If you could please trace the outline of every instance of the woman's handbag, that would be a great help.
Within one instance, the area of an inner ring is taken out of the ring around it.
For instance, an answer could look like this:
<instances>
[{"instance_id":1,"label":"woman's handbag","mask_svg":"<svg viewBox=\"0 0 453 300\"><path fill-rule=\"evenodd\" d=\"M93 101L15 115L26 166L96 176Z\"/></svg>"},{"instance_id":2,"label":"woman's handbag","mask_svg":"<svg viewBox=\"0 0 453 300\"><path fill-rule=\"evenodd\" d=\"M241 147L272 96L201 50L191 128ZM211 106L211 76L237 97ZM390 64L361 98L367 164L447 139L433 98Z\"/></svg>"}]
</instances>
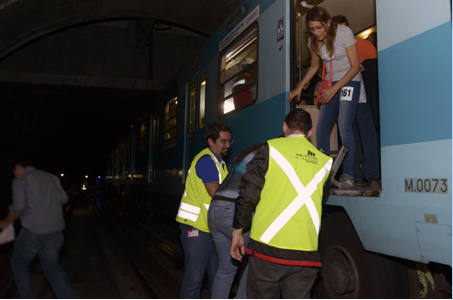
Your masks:
<instances>
[{"instance_id":1,"label":"woman's handbag","mask_svg":"<svg viewBox=\"0 0 453 300\"><path fill-rule=\"evenodd\" d=\"M0 233L0 244L5 244L7 243L15 240L15 232L14 228L13 223L11 223L3 229Z\"/></svg>"},{"instance_id":2,"label":"woman's handbag","mask_svg":"<svg viewBox=\"0 0 453 300\"><path fill-rule=\"evenodd\" d=\"M321 103L320 100L321 93L326 89L331 87L332 85L332 58L331 56L330 67L329 76L329 80L325 80L325 64L323 61L322 80L319 85L317 92L317 99L318 103L322 104L326 104L330 102L333 99L331 99L326 102Z\"/></svg>"}]
</instances>

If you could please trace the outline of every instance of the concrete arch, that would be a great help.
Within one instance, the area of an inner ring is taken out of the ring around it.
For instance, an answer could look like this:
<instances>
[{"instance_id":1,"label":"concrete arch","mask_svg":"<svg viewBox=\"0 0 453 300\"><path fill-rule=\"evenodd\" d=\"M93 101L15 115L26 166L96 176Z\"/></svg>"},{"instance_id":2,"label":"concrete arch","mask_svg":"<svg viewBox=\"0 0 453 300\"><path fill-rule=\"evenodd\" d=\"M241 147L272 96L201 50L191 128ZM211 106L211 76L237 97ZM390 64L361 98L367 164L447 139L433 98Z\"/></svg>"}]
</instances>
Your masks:
<instances>
[{"instance_id":1,"label":"concrete arch","mask_svg":"<svg viewBox=\"0 0 453 300\"><path fill-rule=\"evenodd\" d=\"M159 0L7 0L0 4L0 38L2 42L0 46L0 59L19 47L41 36L68 26L91 21L119 18L145 18L156 19L176 24L210 35L242 0L221 1L195 0L165 1Z\"/></svg>"}]
</instances>

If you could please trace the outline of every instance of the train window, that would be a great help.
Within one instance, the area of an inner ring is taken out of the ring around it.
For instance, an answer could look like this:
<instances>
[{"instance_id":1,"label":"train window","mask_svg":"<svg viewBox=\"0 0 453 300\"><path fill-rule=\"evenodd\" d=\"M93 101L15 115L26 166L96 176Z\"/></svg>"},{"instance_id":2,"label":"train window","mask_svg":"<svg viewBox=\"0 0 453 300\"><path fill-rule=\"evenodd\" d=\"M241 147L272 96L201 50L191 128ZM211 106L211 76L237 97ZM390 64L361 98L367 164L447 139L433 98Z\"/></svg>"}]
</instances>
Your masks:
<instances>
[{"instance_id":1,"label":"train window","mask_svg":"<svg viewBox=\"0 0 453 300\"><path fill-rule=\"evenodd\" d=\"M257 63L258 55L257 51L258 31L258 27L255 25L245 32L238 38L236 43L231 44L220 56L220 72L219 81L220 87L219 89L220 93L219 97L220 101L219 106L219 110L221 115L237 110L254 102L257 96L257 70L258 66Z\"/></svg>"},{"instance_id":2,"label":"train window","mask_svg":"<svg viewBox=\"0 0 453 300\"><path fill-rule=\"evenodd\" d=\"M114 161L114 167L116 174L116 179L120 178L119 177L119 169L118 154L118 149L116 149L115 152L115 157L116 159Z\"/></svg>"},{"instance_id":3,"label":"train window","mask_svg":"<svg viewBox=\"0 0 453 300\"><path fill-rule=\"evenodd\" d=\"M188 133L192 133L193 132L195 128L194 124L195 120L195 115L196 95L196 83L194 83L190 85L189 92L189 102L188 129Z\"/></svg>"},{"instance_id":4,"label":"train window","mask_svg":"<svg viewBox=\"0 0 453 300\"><path fill-rule=\"evenodd\" d=\"M159 143L159 133L158 135L159 129L159 117L156 115L153 116L152 141L152 147L153 149L157 147Z\"/></svg>"},{"instance_id":5,"label":"train window","mask_svg":"<svg viewBox=\"0 0 453 300\"><path fill-rule=\"evenodd\" d=\"M153 181L153 162L154 158L153 157L154 139L155 133L154 135L155 129L154 123L155 119L154 117L151 113L149 128L150 126L149 135L149 141L148 148L149 146L148 159L148 171L147 182L150 183Z\"/></svg>"},{"instance_id":6,"label":"train window","mask_svg":"<svg viewBox=\"0 0 453 300\"><path fill-rule=\"evenodd\" d=\"M206 88L206 84L207 86L206 79L206 74L203 74L200 79L200 104L199 123L199 128L203 128L204 127L205 115L205 108Z\"/></svg>"},{"instance_id":7,"label":"train window","mask_svg":"<svg viewBox=\"0 0 453 300\"><path fill-rule=\"evenodd\" d=\"M136 147L136 132L135 130L131 130L131 136L130 134L131 144L130 142L131 147L130 156L128 159L128 169L129 173L126 177L126 178L129 177L131 182L132 181L134 180L135 171L135 167Z\"/></svg>"},{"instance_id":8,"label":"train window","mask_svg":"<svg viewBox=\"0 0 453 300\"><path fill-rule=\"evenodd\" d=\"M115 157L113 153L111 155L111 170L109 178L112 179L114 178L115 168L116 168Z\"/></svg>"},{"instance_id":9,"label":"train window","mask_svg":"<svg viewBox=\"0 0 453 300\"><path fill-rule=\"evenodd\" d=\"M176 132L177 112L177 108L178 100L177 102L178 97L173 97L166 105L165 110L164 123L165 121L164 128L164 142L165 142L172 139L176 137Z\"/></svg>"},{"instance_id":10,"label":"train window","mask_svg":"<svg viewBox=\"0 0 453 300\"><path fill-rule=\"evenodd\" d=\"M146 151L147 141L147 136L148 138L147 131L147 124L145 123L144 122L141 126L140 130L139 147L139 153L142 153Z\"/></svg>"},{"instance_id":11,"label":"train window","mask_svg":"<svg viewBox=\"0 0 453 300\"><path fill-rule=\"evenodd\" d=\"M128 173L128 166L130 158L131 143L130 142L130 135L129 137L125 139L121 147L122 147L121 154L119 155L122 155L121 162L122 160L122 180L125 181L129 174Z\"/></svg>"}]
</instances>

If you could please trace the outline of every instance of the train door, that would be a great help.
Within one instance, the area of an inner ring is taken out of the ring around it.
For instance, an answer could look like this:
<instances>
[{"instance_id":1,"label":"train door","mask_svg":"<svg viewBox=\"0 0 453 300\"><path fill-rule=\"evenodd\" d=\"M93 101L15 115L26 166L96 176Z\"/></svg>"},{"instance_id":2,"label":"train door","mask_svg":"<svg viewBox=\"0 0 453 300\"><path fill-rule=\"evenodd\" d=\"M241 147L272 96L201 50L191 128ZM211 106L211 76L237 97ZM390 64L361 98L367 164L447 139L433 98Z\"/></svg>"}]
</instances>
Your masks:
<instances>
[{"instance_id":1,"label":"train door","mask_svg":"<svg viewBox=\"0 0 453 300\"><path fill-rule=\"evenodd\" d=\"M206 75L204 71L194 76L187 84L186 97L186 109L185 114L186 118L185 127L184 153L183 166L183 176L182 181L184 185L192 161L196 154L205 147L204 137L205 127L206 79Z\"/></svg>"},{"instance_id":2,"label":"train door","mask_svg":"<svg viewBox=\"0 0 453 300\"><path fill-rule=\"evenodd\" d=\"M135 136L133 127L132 125L129 131L129 135L127 147L127 155L124 159L124 165L123 165L125 168L123 173L125 174L124 178L126 187L126 192L129 193L130 189L130 183L133 179L134 166L133 165L134 161L135 141Z\"/></svg>"},{"instance_id":3,"label":"train door","mask_svg":"<svg viewBox=\"0 0 453 300\"><path fill-rule=\"evenodd\" d=\"M151 114L150 117L149 143L148 150L149 148L148 159L148 183L152 183L154 179L155 173L155 162L154 164L155 158L155 149L158 143L158 128L159 118L158 114Z\"/></svg>"}]
</instances>

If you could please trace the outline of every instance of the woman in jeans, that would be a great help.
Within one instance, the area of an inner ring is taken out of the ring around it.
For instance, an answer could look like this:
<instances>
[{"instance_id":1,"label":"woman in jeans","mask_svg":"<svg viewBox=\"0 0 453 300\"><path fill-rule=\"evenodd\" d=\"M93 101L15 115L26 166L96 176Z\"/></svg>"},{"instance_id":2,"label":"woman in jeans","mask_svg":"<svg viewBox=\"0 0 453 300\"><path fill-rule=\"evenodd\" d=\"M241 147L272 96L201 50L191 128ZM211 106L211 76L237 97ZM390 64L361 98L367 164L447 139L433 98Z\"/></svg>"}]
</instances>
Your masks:
<instances>
[{"instance_id":1,"label":"woman in jeans","mask_svg":"<svg viewBox=\"0 0 453 300\"><path fill-rule=\"evenodd\" d=\"M231 287L237 270L241 263L231 257L230 252L231 239L235 208L235 201L239 194L239 186L243 175L246 171L246 165L253 159L261 144L246 148L236 159L235 164L223 182L219 187L213 197L208 212L208 222L213 241L218 255L219 266L214 279L212 295L212 299L228 299ZM246 282L248 270L248 265L243 272L236 296L239 299L246 299ZM244 237L246 246L250 236L250 227L248 230L244 230Z\"/></svg>"},{"instance_id":2,"label":"woman in jeans","mask_svg":"<svg viewBox=\"0 0 453 300\"><path fill-rule=\"evenodd\" d=\"M287 100L291 101L294 97L299 98L303 87L310 81L318 69L320 60L324 61L326 69L326 79L329 79L330 63L332 59L332 87L325 89L320 95L319 101L321 105L317 128L317 143L318 149L330 150L330 131L337 114L337 118L342 144L348 148L348 153L343 163L343 173L340 178L340 188L349 188L354 187L353 172L353 164L356 147L353 129L353 122L360 94L361 75L356 40L351 30L346 26L334 24L328 12L323 7L315 7L308 12L306 18L306 25L309 35L309 41L308 46L311 52L311 65L298 87L289 93Z\"/></svg>"}]
</instances>

